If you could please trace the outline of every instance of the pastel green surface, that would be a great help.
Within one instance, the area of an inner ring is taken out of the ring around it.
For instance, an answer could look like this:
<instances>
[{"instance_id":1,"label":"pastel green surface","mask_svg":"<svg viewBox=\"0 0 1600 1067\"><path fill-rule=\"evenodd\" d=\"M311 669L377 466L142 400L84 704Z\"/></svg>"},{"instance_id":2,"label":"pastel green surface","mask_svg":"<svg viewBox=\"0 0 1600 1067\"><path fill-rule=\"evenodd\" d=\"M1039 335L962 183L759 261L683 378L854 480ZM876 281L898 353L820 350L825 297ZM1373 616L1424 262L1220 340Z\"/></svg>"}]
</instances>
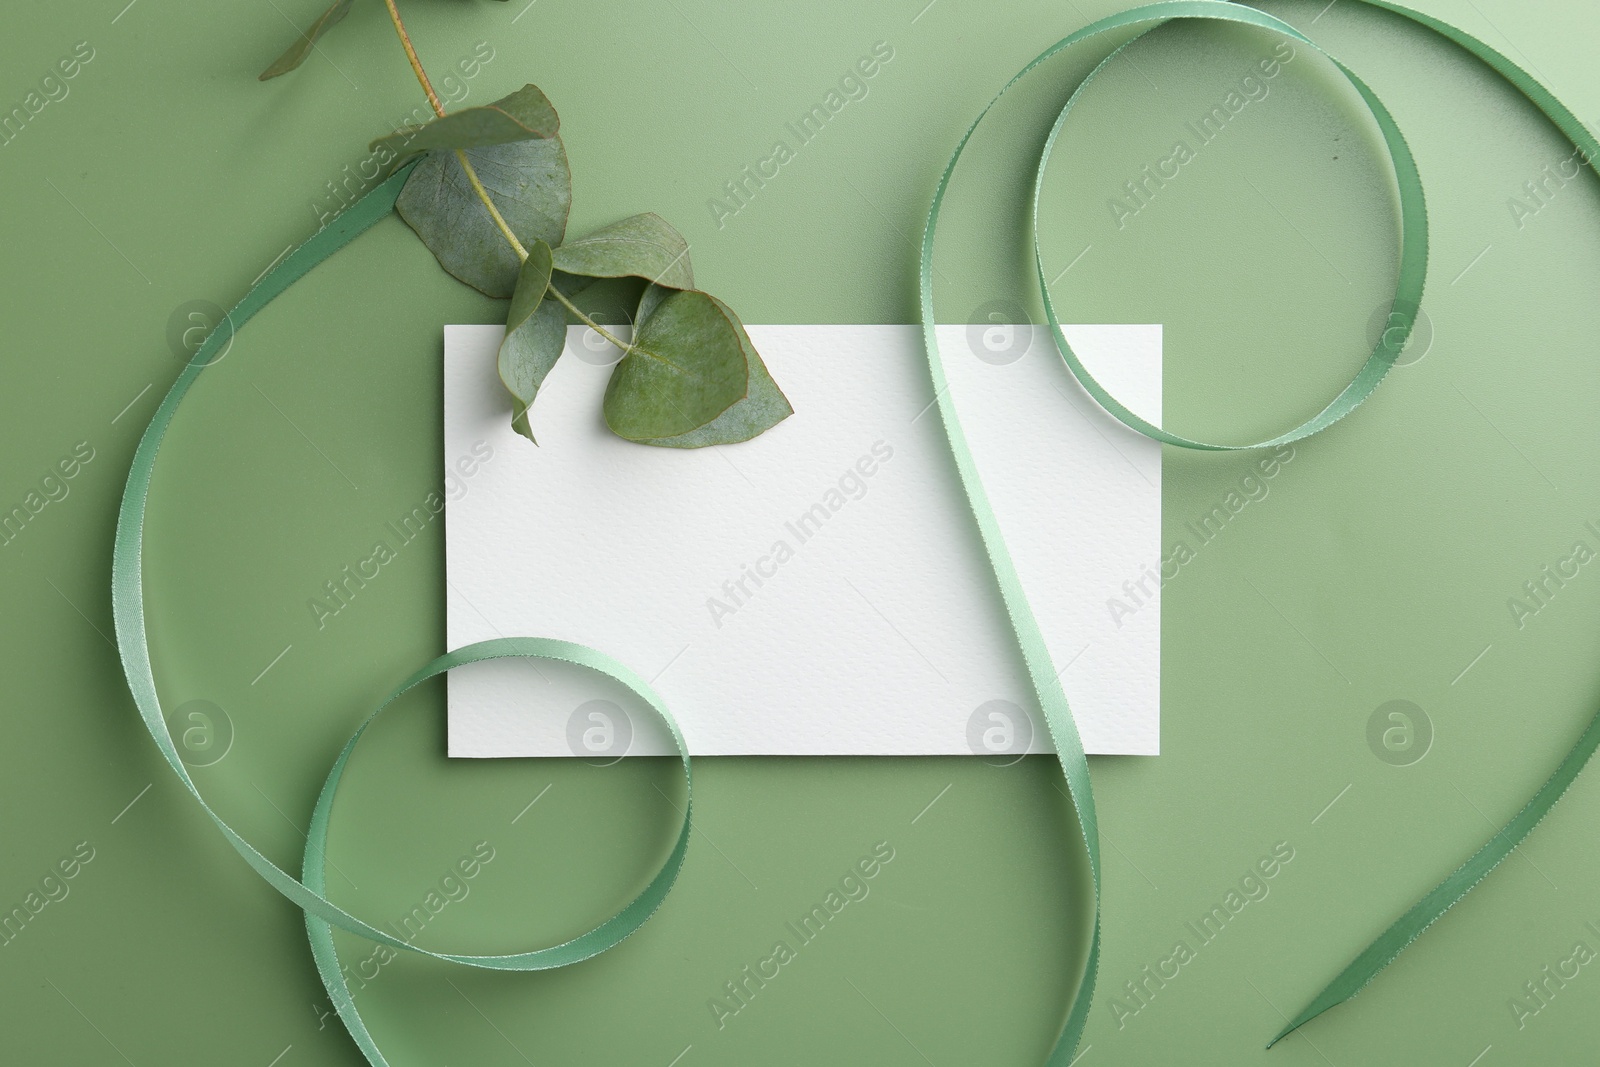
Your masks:
<instances>
[{"instance_id":1,"label":"pastel green surface","mask_svg":"<svg viewBox=\"0 0 1600 1067\"><path fill-rule=\"evenodd\" d=\"M1212 542L1187 530L1245 474L1252 457L1166 455L1164 539L1196 550L1164 592L1163 757L1091 760L1107 853L1103 995L1091 1016L1083 1062L1462 1063L1564 1062L1600 1037L1586 967L1518 1023L1507 1002L1600 926L1590 828L1600 793L1585 777L1520 852L1353 1001L1267 1054L1259 1046L1339 965L1517 808L1586 722L1599 693L1600 585L1582 571L1518 628L1506 601L1600 526L1594 411L1600 199L1587 176L1561 186L1540 173L1570 154L1542 119L1463 55L1382 15L1314 4L1272 8L1351 64L1389 104L1419 159L1432 219L1431 347L1350 420L1309 442ZM0 501L9 509L82 440L95 456L0 554L8 712L0 905L18 903L82 840L95 856L0 953L5 1049L21 1062L361 1062L321 1000L298 913L257 882L167 778L138 722L108 643L110 526L132 442L179 366L165 336L173 308L198 298L226 305L333 200L324 184L420 101L377 5L359 5L302 71L263 87L253 77L292 31L271 4L194 11L118 0L95 12L32 4L0 43L0 102L18 102L81 39L95 56L0 153L11 352L0 427ZM1075 836L1049 760L1000 769L960 760L702 760L698 832L682 879L662 913L619 950L551 975L489 976L400 959L357 998L396 1062L1037 1063L1055 1033L1083 943ZM225 708L237 735L225 759L192 773L223 814L280 862L293 864L322 773L374 700L442 647L442 529L436 524L320 632L304 601L437 484L440 324L494 319L498 305L448 280L400 222L386 221L265 312L197 388L165 449L152 496L147 582L158 679L173 704L201 697ZM705 4L620 5L600 13L548 1L537 6L415 3L412 28L435 75L488 39L495 57L465 85L478 103L535 80L559 107L575 173L574 232L653 209L684 230L705 283L752 322L914 321L913 235L939 165L974 109L1037 49L1113 6L958 4L721 11ZM1166 323L1166 413L1176 430L1243 437L1316 409L1370 348L1369 317L1392 289L1392 225L1371 132L1330 71L1298 59L1119 231L1104 202L1248 70L1264 43L1247 35L1172 30L1134 46L1120 91L1109 72L1080 107L1082 156L1056 201L1064 265L1076 254L1067 318ZM379 724L351 764L330 851L334 899L363 915L403 914L481 840L496 857L423 934L430 947L473 952L549 942L605 917L648 877L676 820L665 763L446 762L435 686ZM1584 47L1600 18L1575 8L1437 4L1426 9L1507 48L1585 115L1600 91ZM720 1030L705 1005L879 840L896 850L870 891ZM879 39L895 59L720 230L704 201L758 158ZM1162 958L1280 840L1296 851L1255 901L1119 1028L1109 997ZM1420 704L1434 732L1422 761L1394 767L1368 749L1368 718L1392 698ZM949 237L974 275L996 262L1025 280L1021 243ZM1003 292L952 272L948 300L973 307Z\"/></svg>"}]
</instances>

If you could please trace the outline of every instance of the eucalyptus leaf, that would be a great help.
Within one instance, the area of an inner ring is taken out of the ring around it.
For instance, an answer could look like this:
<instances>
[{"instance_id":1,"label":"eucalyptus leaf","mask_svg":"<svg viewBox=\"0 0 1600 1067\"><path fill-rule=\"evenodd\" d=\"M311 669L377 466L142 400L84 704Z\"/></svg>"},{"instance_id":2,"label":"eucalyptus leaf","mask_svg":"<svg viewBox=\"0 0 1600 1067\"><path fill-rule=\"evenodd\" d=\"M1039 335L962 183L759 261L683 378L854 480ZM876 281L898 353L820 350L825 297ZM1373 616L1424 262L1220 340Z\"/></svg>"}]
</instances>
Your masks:
<instances>
[{"instance_id":1,"label":"eucalyptus leaf","mask_svg":"<svg viewBox=\"0 0 1600 1067\"><path fill-rule=\"evenodd\" d=\"M500 354L499 367L502 380L511 389L513 384L526 391L519 397L514 391L512 428L531 442L538 444L531 428L529 413L535 394L564 349L567 333L567 317L561 305L546 301L540 305L518 332L515 349L508 350L503 347Z\"/></svg>"},{"instance_id":2,"label":"eucalyptus leaf","mask_svg":"<svg viewBox=\"0 0 1600 1067\"><path fill-rule=\"evenodd\" d=\"M372 141L368 148L375 150L385 146L400 160L425 151L464 149L555 137L559 129L559 117L543 92L530 84L495 102L454 112L421 125L404 127L389 136Z\"/></svg>"},{"instance_id":3,"label":"eucalyptus leaf","mask_svg":"<svg viewBox=\"0 0 1600 1067\"><path fill-rule=\"evenodd\" d=\"M662 301L672 294L673 290L653 283L647 285L640 298L634 321L636 326L651 316Z\"/></svg>"},{"instance_id":4,"label":"eucalyptus leaf","mask_svg":"<svg viewBox=\"0 0 1600 1067\"><path fill-rule=\"evenodd\" d=\"M527 413L542 382L563 351L566 333L566 318L563 307L559 303L544 300L551 273L551 250L547 243L539 240L531 248L521 270L511 302L505 335L498 352L498 369L501 380L513 398L513 428L536 444Z\"/></svg>"},{"instance_id":5,"label":"eucalyptus leaf","mask_svg":"<svg viewBox=\"0 0 1600 1067\"><path fill-rule=\"evenodd\" d=\"M528 418L528 410L566 342L566 310L556 302L544 300L544 292L550 284L550 245L535 241L517 277L517 289L510 299L510 313L506 319L506 337L499 348L499 374L512 398L512 428L536 445Z\"/></svg>"},{"instance_id":6,"label":"eucalyptus leaf","mask_svg":"<svg viewBox=\"0 0 1600 1067\"><path fill-rule=\"evenodd\" d=\"M521 265L471 186L453 150L428 153L411 173L396 203L397 210L451 275L492 297L505 298L513 293ZM563 239L571 195L570 173L562 141L558 137L465 149L469 162L513 233L526 248L541 239L553 247Z\"/></svg>"},{"instance_id":7,"label":"eucalyptus leaf","mask_svg":"<svg viewBox=\"0 0 1600 1067\"><path fill-rule=\"evenodd\" d=\"M268 67L258 76L258 80L263 81L285 74L301 65L313 49L318 39L347 15L353 4L353 0L334 0L330 7L309 27Z\"/></svg>"},{"instance_id":8,"label":"eucalyptus leaf","mask_svg":"<svg viewBox=\"0 0 1600 1067\"><path fill-rule=\"evenodd\" d=\"M555 267L568 273L591 277L637 277L675 289L692 289L694 284L688 253L688 242L669 224L655 213L642 213L619 221L555 249Z\"/></svg>"},{"instance_id":9,"label":"eucalyptus leaf","mask_svg":"<svg viewBox=\"0 0 1600 1067\"><path fill-rule=\"evenodd\" d=\"M739 327L713 298L701 291L677 291L662 302L649 319L639 324L624 358L618 363L608 384L603 405L605 420L614 433L628 440L647 441L680 436L708 424L745 397L750 373Z\"/></svg>"},{"instance_id":10,"label":"eucalyptus leaf","mask_svg":"<svg viewBox=\"0 0 1600 1067\"><path fill-rule=\"evenodd\" d=\"M552 284L566 296L570 298L583 291L593 284L594 279L577 275L568 274L555 269L552 273Z\"/></svg>"},{"instance_id":11,"label":"eucalyptus leaf","mask_svg":"<svg viewBox=\"0 0 1600 1067\"><path fill-rule=\"evenodd\" d=\"M677 436L644 440L639 443L662 447L695 448L746 441L759 435L794 413L792 407L771 376L736 315L722 301L712 298L734 324L750 370L747 395L706 425Z\"/></svg>"},{"instance_id":12,"label":"eucalyptus leaf","mask_svg":"<svg viewBox=\"0 0 1600 1067\"><path fill-rule=\"evenodd\" d=\"M551 279L552 271L552 250L547 242L540 240L534 242L528 249L528 254L520 269L508 312L507 325L508 335L535 312L543 301Z\"/></svg>"}]
</instances>

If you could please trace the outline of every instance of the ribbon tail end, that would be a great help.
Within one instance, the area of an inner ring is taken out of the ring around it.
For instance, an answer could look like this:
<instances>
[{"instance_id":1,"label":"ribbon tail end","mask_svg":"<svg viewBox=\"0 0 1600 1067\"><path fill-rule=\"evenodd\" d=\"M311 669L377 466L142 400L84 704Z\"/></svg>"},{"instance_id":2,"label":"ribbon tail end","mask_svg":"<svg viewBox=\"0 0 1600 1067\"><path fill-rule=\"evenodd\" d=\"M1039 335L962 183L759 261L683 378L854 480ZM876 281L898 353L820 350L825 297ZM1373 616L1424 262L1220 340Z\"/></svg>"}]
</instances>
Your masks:
<instances>
[{"instance_id":1,"label":"ribbon tail end","mask_svg":"<svg viewBox=\"0 0 1600 1067\"><path fill-rule=\"evenodd\" d=\"M1265 1048L1269 1050L1275 1045L1307 1023L1329 1009L1343 1002L1343 998L1330 1000L1323 996L1314 1001L1304 1009L1266 1044Z\"/></svg>"}]
</instances>

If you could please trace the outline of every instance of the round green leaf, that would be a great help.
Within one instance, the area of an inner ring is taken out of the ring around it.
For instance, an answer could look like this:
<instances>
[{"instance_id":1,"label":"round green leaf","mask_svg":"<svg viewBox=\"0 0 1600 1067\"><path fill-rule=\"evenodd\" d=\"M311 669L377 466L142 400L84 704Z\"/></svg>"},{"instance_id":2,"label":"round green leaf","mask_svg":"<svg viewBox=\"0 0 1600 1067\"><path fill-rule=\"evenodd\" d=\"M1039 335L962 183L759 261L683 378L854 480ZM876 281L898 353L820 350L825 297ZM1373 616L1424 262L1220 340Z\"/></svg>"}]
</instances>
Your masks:
<instances>
[{"instance_id":1,"label":"round green leaf","mask_svg":"<svg viewBox=\"0 0 1600 1067\"><path fill-rule=\"evenodd\" d=\"M669 224L655 213L643 213L619 221L556 249L554 255L557 269L573 274L591 277L639 277L660 285L676 289L693 289L693 277L688 254L688 242Z\"/></svg>"},{"instance_id":2,"label":"round green leaf","mask_svg":"<svg viewBox=\"0 0 1600 1067\"><path fill-rule=\"evenodd\" d=\"M422 152L446 149L463 149L554 137L559 129L559 119L555 110L541 90L530 84L495 102L454 112L421 125L405 127L386 137L372 141L368 148L375 150L386 145L396 157L403 159Z\"/></svg>"},{"instance_id":3,"label":"round green leaf","mask_svg":"<svg viewBox=\"0 0 1600 1067\"><path fill-rule=\"evenodd\" d=\"M744 398L749 380L749 368L737 325L708 294L691 290L672 293L636 331L632 344L612 374L603 403L606 424L620 437L636 441L675 437L706 425Z\"/></svg>"},{"instance_id":4,"label":"round green leaf","mask_svg":"<svg viewBox=\"0 0 1600 1067\"><path fill-rule=\"evenodd\" d=\"M513 293L521 264L469 183L453 150L428 153L416 166L397 200L396 209L451 275L492 297L505 298ZM465 149L465 153L503 218L525 248L540 240L555 247L564 235L571 194L570 170L560 137Z\"/></svg>"},{"instance_id":5,"label":"round green leaf","mask_svg":"<svg viewBox=\"0 0 1600 1067\"><path fill-rule=\"evenodd\" d=\"M736 315L722 301L712 298L735 325L749 368L747 395L709 423L679 436L644 440L639 443L662 447L695 448L746 441L763 433L792 414L794 410L773 379Z\"/></svg>"}]
</instances>

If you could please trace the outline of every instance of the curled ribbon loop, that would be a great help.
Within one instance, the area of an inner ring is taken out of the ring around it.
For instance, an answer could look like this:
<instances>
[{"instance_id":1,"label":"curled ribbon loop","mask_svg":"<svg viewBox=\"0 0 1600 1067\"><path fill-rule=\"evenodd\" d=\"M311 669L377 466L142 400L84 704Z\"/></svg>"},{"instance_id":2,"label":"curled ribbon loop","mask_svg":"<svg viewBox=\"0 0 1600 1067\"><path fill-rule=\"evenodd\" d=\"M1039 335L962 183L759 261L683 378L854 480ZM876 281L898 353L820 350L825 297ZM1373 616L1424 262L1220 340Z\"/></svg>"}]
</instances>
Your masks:
<instances>
[{"instance_id":1,"label":"curled ribbon loop","mask_svg":"<svg viewBox=\"0 0 1600 1067\"><path fill-rule=\"evenodd\" d=\"M577 938L543 949L493 956L440 953L416 947L349 914L325 897L324 851L334 798L350 754L371 722L400 694L457 666L489 659L523 657L562 660L602 673L626 685L664 720L680 752L687 790L692 785L689 752L677 724L647 682L596 649L548 638L507 638L470 645L438 657L398 686L353 734L331 768L312 817L300 880L264 857L207 805L177 754L156 692L144 619L141 556L149 486L160 445L181 400L217 352L250 317L301 277L389 213L410 170L410 163L356 202L260 278L180 373L139 440L119 510L112 573L113 612L123 669L144 723L174 773L239 854L273 887L303 910L318 972L352 1036L374 1067L388 1065L356 1010L334 949L333 927L381 944L468 966L507 970L540 970L579 962L617 944L641 926L664 900L682 867L689 837L689 797L675 847L645 889L614 916ZM1318 432L1353 411L1373 392L1403 348L1420 305L1426 264L1427 229L1421 182L1409 150L1391 116L1369 87L1338 60L1328 57L1355 87L1380 127L1399 190L1401 257L1390 323L1351 383L1320 413L1279 437L1253 445L1218 445L1182 437L1138 417L1095 381L1066 343L1043 271L1038 235L1038 204L1048 163L1073 106L1091 79L1136 37L1172 19L1209 19L1254 26L1322 50L1288 23L1257 10L1219 0L1169 0L1103 18L1056 42L1010 80L967 129L940 177L921 245L919 296L930 376L957 470L1010 617L1077 812L1095 895L1092 933L1082 982L1046 1061L1049 1067L1071 1067L1096 984L1100 947L1100 859L1097 820L1086 758L1068 703L973 462L952 402L934 327L933 252L940 212L953 172L976 129L1001 96L1059 52L1110 31L1137 29L1079 84L1059 114L1036 163L1032 203L1035 266L1052 339L1077 380L1108 412L1145 435L1170 445L1206 450L1259 448L1288 443ZM1274 1038L1273 1042L1353 995L1506 857L1559 800L1600 744L1598 713L1546 783L1503 829L1374 940ZM1437 19L1382 0L1360 0L1432 30L1464 49L1507 80L1552 121L1600 174L1600 146L1573 113L1517 64L1476 38Z\"/></svg>"},{"instance_id":2,"label":"curled ribbon loop","mask_svg":"<svg viewBox=\"0 0 1600 1067\"><path fill-rule=\"evenodd\" d=\"M1386 107L1355 73L1287 23L1250 8L1204 0L1198 2L1155 4L1106 20L1106 29L1170 18L1219 19L1274 30L1321 53L1335 65L1358 92L1379 127L1393 168L1400 202L1400 258L1396 290L1386 328L1354 378L1322 411L1286 433L1259 443L1239 445L1210 444L1171 433L1132 412L1098 382L1072 351L1061 328L1046 278L1037 222L1041 196L1050 159L1074 105L1094 78L1143 33L1114 49L1079 85L1060 112L1040 154L1033 187L1034 259L1043 305L1057 349L1076 378L1101 406L1128 426L1160 442L1198 450L1225 451L1265 448L1292 443L1322 430L1352 412L1372 394L1405 347L1423 296L1427 257L1427 219L1422 184L1409 147Z\"/></svg>"},{"instance_id":3,"label":"curled ribbon loop","mask_svg":"<svg viewBox=\"0 0 1600 1067\"><path fill-rule=\"evenodd\" d=\"M144 618L140 563L149 486L160 444L184 396L218 351L248 319L299 278L390 212L410 170L409 164L357 201L260 279L191 358L163 400L138 445L121 502L113 558L113 612L123 669L144 723L174 773L239 854L268 883L305 912L308 935L319 974L343 1022L373 1067L388 1067L352 999L335 950L332 929L336 927L388 947L472 967L518 971L550 969L580 962L615 946L643 925L665 899L681 870L689 841L693 791L689 752L679 727L649 683L620 663L596 649L555 639L515 637L475 643L437 657L398 686L356 729L333 764L316 805L308 832L301 879L297 880L255 849L207 804L182 763L165 721L152 672ZM325 894L325 847L334 798L348 759L369 725L398 697L422 682L460 665L509 657L560 659L622 682L662 719L676 744L684 772L686 793L681 826L673 850L642 892L612 917L569 941L542 949L502 955L466 955L425 950L355 917L328 900Z\"/></svg>"},{"instance_id":4,"label":"curled ribbon loop","mask_svg":"<svg viewBox=\"0 0 1600 1067\"><path fill-rule=\"evenodd\" d=\"M937 403L957 469L1053 739L1061 768L1077 810L1095 895L1093 927L1084 975L1064 1026L1047 1059L1048 1067L1068 1067L1075 1057L1095 987L1100 947L1100 871L1098 829L1086 758L1064 692L974 464L951 399L935 327L933 286L935 236L950 180L975 131L1002 96L1061 51L1110 31L1137 29L1079 83L1058 116L1036 160L1031 207L1036 275L1052 339L1065 363L1087 392L1114 417L1146 436L1166 444L1211 452L1272 447L1309 437L1349 414L1370 396L1404 348L1422 299L1427 253L1427 225L1421 180L1409 148L1386 107L1357 75L1288 23L1255 9L1219 0L1175 0L1142 6L1101 19L1056 42L1009 80L966 130L945 168L929 209L921 249L919 291L925 350ZM1039 201L1049 162L1072 108L1086 87L1107 64L1142 35L1172 19L1208 19L1252 26L1287 36L1327 56L1356 89L1379 126L1394 171L1400 204L1400 264L1389 324L1353 380L1324 409L1299 426L1267 441L1242 445L1213 444L1176 435L1136 415L1094 379L1066 342L1045 275L1039 240ZM1351 997L1506 857L1558 800L1600 744L1600 718L1598 714L1549 780L1507 826L1378 937L1269 1042L1268 1047L1316 1016ZM1600 147L1581 122L1536 80L1503 55L1467 33L1431 17L1382 0L1360 0L1437 32L1488 65L1526 96L1583 152L1585 160L1600 174Z\"/></svg>"}]
</instances>

